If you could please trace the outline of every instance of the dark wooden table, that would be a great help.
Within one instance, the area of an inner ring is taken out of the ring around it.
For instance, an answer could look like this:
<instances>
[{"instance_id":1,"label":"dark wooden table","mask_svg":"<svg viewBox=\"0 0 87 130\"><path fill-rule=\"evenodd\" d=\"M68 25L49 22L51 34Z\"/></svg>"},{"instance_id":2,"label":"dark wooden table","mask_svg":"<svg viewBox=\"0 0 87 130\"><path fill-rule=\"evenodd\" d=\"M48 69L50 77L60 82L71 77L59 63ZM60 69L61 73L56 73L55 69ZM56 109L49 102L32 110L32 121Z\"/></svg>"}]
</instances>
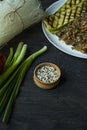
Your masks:
<instances>
[{"instance_id":1,"label":"dark wooden table","mask_svg":"<svg viewBox=\"0 0 87 130\"><path fill-rule=\"evenodd\" d=\"M23 83L22 83L20 91L13 108L9 123L5 125L0 122L0 130L87 130L87 60L82 59L74 57L64 53L61 51L55 48L46 38L43 33L41 25L41 22L29 28L19 35L17 36L8 43L8 45L3 48L2 51L6 56L9 52L9 48L10 46L14 47L15 50L19 41L23 41L28 44L28 55L39 49L45 45L49 46L48 47L48 51L35 60L35 61L30 68L27 73ZM34 84L33 78L33 74L35 66L42 62L50 62L54 63L60 67L62 74L60 83L55 89L51 90L46 90L46 91L39 88ZM54 2L57 0L41 0L42 2L43 8L45 9Z\"/></svg>"}]
</instances>

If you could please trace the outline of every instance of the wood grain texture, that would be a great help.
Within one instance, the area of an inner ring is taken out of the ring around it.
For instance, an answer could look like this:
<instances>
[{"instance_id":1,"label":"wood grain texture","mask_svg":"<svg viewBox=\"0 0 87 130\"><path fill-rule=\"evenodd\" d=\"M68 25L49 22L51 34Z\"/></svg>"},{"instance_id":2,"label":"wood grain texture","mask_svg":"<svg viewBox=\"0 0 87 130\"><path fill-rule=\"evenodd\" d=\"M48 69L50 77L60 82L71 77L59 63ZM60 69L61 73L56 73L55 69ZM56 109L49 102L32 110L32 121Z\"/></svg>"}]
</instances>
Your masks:
<instances>
[{"instance_id":1,"label":"wood grain texture","mask_svg":"<svg viewBox=\"0 0 87 130\"><path fill-rule=\"evenodd\" d=\"M11 115L10 120L8 125L3 125L0 120L0 130L86 130L87 128L87 60L85 60L68 55L55 48L51 43L47 40L42 31L41 24L41 22L35 25L34 25L10 41L7 46L5 46L2 50L2 52L6 55L6 57L9 52L9 46L13 46L15 50L19 41L23 41L28 44L29 49L28 50L27 55L28 55L46 45L48 46L48 51L35 60L35 61L30 68L27 73L23 83L21 87L20 92L13 107L13 110ZM34 84L33 77L34 68L39 64L43 62L51 62L59 66L61 70L62 74L61 80L59 85L54 89L50 90L43 90L39 88ZM41 0L42 4L44 8L45 9L51 4L57 0Z\"/></svg>"}]
</instances>

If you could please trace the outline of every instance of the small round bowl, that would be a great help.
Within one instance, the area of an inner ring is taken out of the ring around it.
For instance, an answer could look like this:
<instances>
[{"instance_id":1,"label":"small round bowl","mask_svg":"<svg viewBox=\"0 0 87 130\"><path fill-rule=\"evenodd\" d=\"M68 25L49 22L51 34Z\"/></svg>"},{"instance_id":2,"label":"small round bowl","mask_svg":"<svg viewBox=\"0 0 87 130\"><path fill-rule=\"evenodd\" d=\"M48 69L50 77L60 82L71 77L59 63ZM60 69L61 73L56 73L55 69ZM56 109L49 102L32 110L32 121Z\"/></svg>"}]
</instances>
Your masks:
<instances>
[{"instance_id":1,"label":"small round bowl","mask_svg":"<svg viewBox=\"0 0 87 130\"><path fill-rule=\"evenodd\" d=\"M56 65L52 63L46 62L47 63L42 63L36 66L34 72L34 78L33 76L35 84L40 88L45 89L51 89L57 86L60 80L61 74L61 72L60 68ZM38 69L41 69L39 68L43 67L46 66L53 67L56 71L58 76L57 80L53 81L55 82L49 83L45 83L40 80L37 76L37 73Z\"/></svg>"}]
</instances>

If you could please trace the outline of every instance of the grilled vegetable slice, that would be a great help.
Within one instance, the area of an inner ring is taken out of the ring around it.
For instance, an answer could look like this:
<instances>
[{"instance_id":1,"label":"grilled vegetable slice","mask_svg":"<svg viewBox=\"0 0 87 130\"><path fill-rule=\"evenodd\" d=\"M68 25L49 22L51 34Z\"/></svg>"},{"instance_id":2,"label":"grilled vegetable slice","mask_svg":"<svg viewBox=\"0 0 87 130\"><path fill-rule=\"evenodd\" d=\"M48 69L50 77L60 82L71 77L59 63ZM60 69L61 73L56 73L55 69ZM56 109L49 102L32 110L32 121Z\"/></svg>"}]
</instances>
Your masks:
<instances>
[{"instance_id":1,"label":"grilled vegetable slice","mask_svg":"<svg viewBox=\"0 0 87 130\"><path fill-rule=\"evenodd\" d=\"M85 13L87 9L85 5L86 1L87 0L67 0L67 2L58 10L53 14L49 16L46 18L45 17L44 23L46 27L51 33L56 34L59 32L62 27L71 22L74 21L75 18L80 16L84 11Z\"/></svg>"}]
</instances>

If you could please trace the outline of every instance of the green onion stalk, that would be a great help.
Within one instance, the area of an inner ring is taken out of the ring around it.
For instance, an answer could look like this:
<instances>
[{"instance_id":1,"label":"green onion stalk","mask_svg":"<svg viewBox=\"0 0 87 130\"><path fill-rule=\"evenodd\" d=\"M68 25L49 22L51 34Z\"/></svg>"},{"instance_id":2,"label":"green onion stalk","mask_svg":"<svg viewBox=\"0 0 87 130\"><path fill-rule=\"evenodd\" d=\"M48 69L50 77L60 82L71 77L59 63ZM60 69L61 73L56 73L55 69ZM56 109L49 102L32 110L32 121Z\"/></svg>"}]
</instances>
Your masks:
<instances>
[{"instance_id":1,"label":"green onion stalk","mask_svg":"<svg viewBox=\"0 0 87 130\"><path fill-rule=\"evenodd\" d=\"M8 66L8 70L5 71L4 74L0 75L0 78L3 80L0 80L0 83L2 86L0 90L0 97L2 97L0 101L0 113L2 113L3 109L5 109L2 121L3 123L7 123L9 119L11 112L14 101L15 101L20 89L21 84L23 80L28 69L31 65L35 59L47 50L47 47L45 46L41 49L32 54L22 62L22 61L24 57L26 52L27 46L26 44L20 43L18 46L18 47L15 54L14 55L13 57L13 52L14 51L10 50L9 57L8 55L6 66ZM3 81L6 80L6 83ZM11 74L11 78L10 76ZM8 77L9 75L9 79ZM8 98L5 98L6 97Z\"/></svg>"},{"instance_id":2,"label":"green onion stalk","mask_svg":"<svg viewBox=\"0 0 87 130\"><path fill-rule=\"evenodd\" d=\"M1 88L3 84L13 72L18 66L20 64L24 57L26 53L27 48L27 44L22 45L22 43L19 43L17 50L13 58L10 63L11 63L11 64L5 72L1 75L0 76L0 88ZM9 55L9 57L10 57L10 56Z\"/></svg>"}]
</instances>

